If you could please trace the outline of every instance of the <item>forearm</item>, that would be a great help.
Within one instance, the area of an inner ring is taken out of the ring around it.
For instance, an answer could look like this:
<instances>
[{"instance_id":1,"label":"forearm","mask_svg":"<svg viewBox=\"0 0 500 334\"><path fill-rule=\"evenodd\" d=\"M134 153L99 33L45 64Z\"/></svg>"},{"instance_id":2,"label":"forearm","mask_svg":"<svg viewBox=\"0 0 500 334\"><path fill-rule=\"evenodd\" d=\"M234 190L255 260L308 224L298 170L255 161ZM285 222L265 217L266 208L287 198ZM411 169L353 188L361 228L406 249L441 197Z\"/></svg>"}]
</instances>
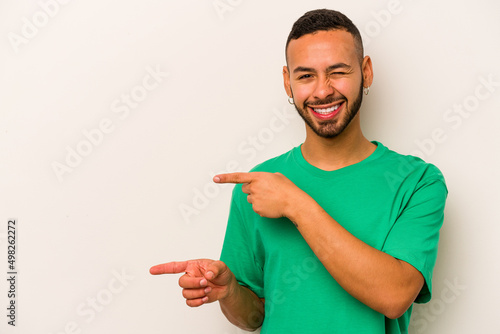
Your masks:
<instances>
[{"instance_id":1,"label":"forearm","mask_svg":"<svg viewBox=\"0 0 500 334\"><path fill-rule=\"evenodd\" d=\"M258 329L262 324L264 317L264 303L251 290L238 284L235 278L234 282L231 286L231 290L227 297L219 300L220 306L223 313L230 322L240 328L243 329L252 331Z\"/></svg>"},{"instance_id":2,"label":"forearm","mask_svg":"<svg viewBox=\"0 0 500 334\"><path fill-rule=\"evenodd\" d=\"M354 297L375 310L391 318L399 317L411 304L418 294L423 284L423 277L410 265L372 247L353 236L321 208L312 198L303 196L297 203L289 217L296 224L299 231L322 263L335 280L350 294Z\"/></svg>"}]
</instances>

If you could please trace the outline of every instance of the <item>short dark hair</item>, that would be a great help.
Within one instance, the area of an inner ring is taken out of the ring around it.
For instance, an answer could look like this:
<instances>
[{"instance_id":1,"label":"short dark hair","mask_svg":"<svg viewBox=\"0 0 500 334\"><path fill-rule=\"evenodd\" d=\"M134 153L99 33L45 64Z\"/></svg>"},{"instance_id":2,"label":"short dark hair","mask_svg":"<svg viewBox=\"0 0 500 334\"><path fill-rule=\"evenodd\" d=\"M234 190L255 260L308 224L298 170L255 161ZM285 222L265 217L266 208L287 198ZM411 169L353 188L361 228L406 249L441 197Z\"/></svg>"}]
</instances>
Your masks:
<instances>
[{"instance_id":1,"label":"short dark hair","mask_svg":"<svg viewBox=\"0 0 500 334\"><path fill-rule=\"evenodd\" d=\"M361 34L357 28L349 18L340 12L334 10L324 9L318 9L307 12L294 23L287 40L285 50L285 56L289 44L291 40L297 39L307 34L314 33L318 31L341 30L349 32L353 37L355 42L356 52L361 64L363 59L364 54Z\"/></svg>"}]
</instances>

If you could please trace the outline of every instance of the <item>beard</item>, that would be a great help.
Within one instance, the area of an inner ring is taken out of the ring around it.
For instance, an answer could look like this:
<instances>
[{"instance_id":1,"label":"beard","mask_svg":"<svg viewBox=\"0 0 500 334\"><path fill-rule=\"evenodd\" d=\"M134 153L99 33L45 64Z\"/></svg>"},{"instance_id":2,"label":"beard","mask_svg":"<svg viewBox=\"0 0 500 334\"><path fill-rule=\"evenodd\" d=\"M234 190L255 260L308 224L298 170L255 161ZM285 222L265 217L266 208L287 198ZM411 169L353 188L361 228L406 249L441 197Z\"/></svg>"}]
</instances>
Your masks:
<instances>
[{"instance_id":1,"label":"beard","mask_svg":"<svg viewBox=\"0 0 500 334\"><path fill-rule=\"evenodd\" d=\"M343 132L357 114L362 104L363 92L363 81L362 79L358 94L351 105L349 101L341 93L339 97L332 97L321 100L314 101L314 103L309 103L307 100L303 103L302 110L294 103L296 110L305 122L313 131L317 135L323 138L334 138ZM308 106L321 105L326 105L343 99L344 103L345 111L342 115L340 114L329 120L315 121L314 122L313 117L308 111Z\"/></svg>"}]
</instances>

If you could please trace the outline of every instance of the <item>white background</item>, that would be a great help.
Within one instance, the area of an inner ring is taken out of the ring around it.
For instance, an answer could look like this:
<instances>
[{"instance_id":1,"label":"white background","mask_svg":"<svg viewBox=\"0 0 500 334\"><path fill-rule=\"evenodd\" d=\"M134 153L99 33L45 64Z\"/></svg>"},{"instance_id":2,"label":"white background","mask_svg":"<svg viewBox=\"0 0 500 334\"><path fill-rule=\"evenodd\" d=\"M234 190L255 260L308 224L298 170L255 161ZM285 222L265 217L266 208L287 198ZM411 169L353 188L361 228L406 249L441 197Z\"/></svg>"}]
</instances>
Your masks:
<instances>
[{"instance_id":1,"label":"white background","mask_svg":"<svg viewBox=\"0 0 500 334\"><path fill-rule=\"evenodd\" d=\"M446 176L449 194L434 281L434 300L429 304L416 306L410 333L491 333L497 329L500 268L498 258L500 225L498 218L500 89L499 3L485 0L467 1L393 0L371 1L266 1L262 0L114 1L24 1L4 0L0 2L0 260L7 275L7 219L17 218L18 271L16 328L7 325L7 279L0 280L1 333L240 333L223 318L216 303L193 309L186 306L177 283L178 275L151 277L147 269L157 263L203 257L218 258L223 239L232 187L211 185L214 173L234 169L245 171L264 160L289 150L304 140L304 126L283 91L281 71L284 63L284 43L293 22L307 10L326 7L342 11L353 20L365 37L366 53L372 57L376 77L361 110L365 135L403 154L417 154L438 166ZM121 99L131 96L131 108ZM154 81L149 72L160 72ZM93 144L84 133L93 134Z\"/></svg>"}]
</instances>

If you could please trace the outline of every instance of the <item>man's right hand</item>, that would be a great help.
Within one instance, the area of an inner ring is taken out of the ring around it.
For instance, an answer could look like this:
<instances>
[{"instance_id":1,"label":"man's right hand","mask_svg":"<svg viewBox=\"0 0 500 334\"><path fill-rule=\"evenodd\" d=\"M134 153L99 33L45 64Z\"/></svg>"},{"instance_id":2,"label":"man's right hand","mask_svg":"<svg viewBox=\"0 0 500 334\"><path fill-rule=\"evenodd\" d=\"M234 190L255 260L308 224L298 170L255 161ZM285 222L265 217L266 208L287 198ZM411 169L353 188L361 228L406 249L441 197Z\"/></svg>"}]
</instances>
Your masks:
<instances>
[{"instance_id":1,"label":"man's right hand","mask_svg":"<svg viewBox=\"0 0 500 334\"><path fill-rule=\"evenodd\" d=\"M224 262L207 259L199 259L180 262L171 262L154 266L150 268L151 275L186 273L180 277L179 282L180 287L183 288L182 292L188 306L196 307L219 300L226 298L231 293L231 289L234 289L234 284L238 284L233 274Z\"/></svg>"}]
</instances>

